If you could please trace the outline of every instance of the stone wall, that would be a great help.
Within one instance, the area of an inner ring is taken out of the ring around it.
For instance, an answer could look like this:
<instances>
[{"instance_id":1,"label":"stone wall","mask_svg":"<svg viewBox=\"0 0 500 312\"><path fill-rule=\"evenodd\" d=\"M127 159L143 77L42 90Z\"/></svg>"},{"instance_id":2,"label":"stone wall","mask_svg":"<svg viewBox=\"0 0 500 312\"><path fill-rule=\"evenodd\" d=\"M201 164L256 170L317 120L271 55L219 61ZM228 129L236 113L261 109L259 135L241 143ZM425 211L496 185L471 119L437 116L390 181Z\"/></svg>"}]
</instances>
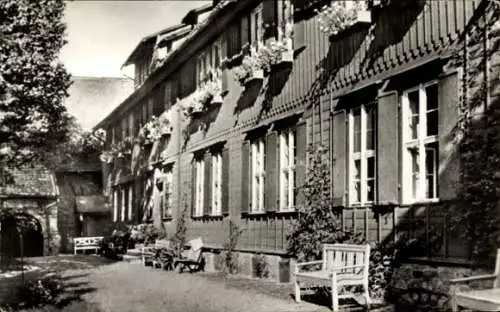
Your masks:
<instances>
[{"instance_id":1,"label":"stone wall","mask_svg":"<svg viewBox=\"0 0 500 312\"><path fill-rule=\"evenodd\" d=\"M19 199L6 199L3 203L4 206L29 215L36 219L42 228L43 242L43 255L53 255L59 253L61 239L58 227L58 207L55 199L51 200L47 199L43 200L37 200L29 198L23 198Z\"/></svg>"}]
</instances>

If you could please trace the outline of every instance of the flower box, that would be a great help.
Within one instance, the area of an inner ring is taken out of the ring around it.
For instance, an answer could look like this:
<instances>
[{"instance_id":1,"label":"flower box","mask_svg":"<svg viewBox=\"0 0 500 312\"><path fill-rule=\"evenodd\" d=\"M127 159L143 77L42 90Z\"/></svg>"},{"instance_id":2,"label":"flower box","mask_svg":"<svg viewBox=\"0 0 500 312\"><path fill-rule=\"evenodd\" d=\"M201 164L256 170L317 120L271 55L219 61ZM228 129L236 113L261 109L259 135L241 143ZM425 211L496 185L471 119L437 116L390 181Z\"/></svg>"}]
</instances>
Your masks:
<instances>
[{"instance_id":1,"label":"flower box","mask_svg":"<svg viewBox=\"0 0 500 312\"><path fill-rule=\"evenodd\" d=\"M353 26L359 24L368 24L372 22L370 10L366 7L366 2L359 0L358 1L344 2L333 2L331 5L325 6L319 11L318 10L319 18L320 30L331 36L336 35Z\"/></svg>"},{"instance_id":2,"label":"flower box","mask_svg":"<svg viewBox=\"0 0 500 312\"><path fill-rule=\"evenodd\" d=\"M254 70L250 72L249 77L246 78L244 84L245 82L245 85L253 81L259 80L263 80L264 76L264 71L261 69L254 69Z\"/></svg>"},{"instance_id":3,"label":"flower box","mask_svg":"<svg viewBox=\"0 0 500 312\"><path fill-rule=\"evenodd\" d=\"M288 37L283 39L283 48L280 52L280 57L278 63L293 63L293 42L292 38Z\"/></svg>"}]
</instances>

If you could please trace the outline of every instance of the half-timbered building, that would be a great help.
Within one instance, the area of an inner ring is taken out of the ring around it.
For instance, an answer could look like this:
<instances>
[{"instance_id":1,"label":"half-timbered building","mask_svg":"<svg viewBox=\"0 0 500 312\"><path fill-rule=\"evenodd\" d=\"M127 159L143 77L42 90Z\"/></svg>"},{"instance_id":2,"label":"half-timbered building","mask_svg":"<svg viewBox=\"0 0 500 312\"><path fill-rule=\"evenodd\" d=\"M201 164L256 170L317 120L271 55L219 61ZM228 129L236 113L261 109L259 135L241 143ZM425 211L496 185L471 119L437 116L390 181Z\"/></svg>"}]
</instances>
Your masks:
<instances>
[{"instance_id":1,"label":"half-timbered building","mask_svg":"<svg viewBox=\"0 0 500 312\"><path fill-rule=\"evenodd\" d=\"M332 1L278 0L215 1L206 19L201 21L191 15L192 24L175 26L144 38L125 63L136 67L136 90L96 127L107 130L110 147L126 140L127 149L105 160L106 191L109 196L115 221L140 222L150 221L166 227L169 233L175 232L175 223L186 211L189 238L200 236L208 249L207 266L217 269L216 255L228 239L230 219L242 230L236 249L242 273L251 274L251 262L256 253L265 255L273 277L286 280L287 234L304 198L300 188L306 176L308 146L321 143L330 149L333 205L343 209L343 227L362 233L370 241L387 241L403 236L419 239L426 247L414 257L429 260L467 259L469 251L447 225L449 208L457 197L460 173L459 155L454 133L465 100L473 91L464 81L470 76L468 64L499 59L495 52L486 58L482 41L472 43L471 29L481 19L489 1L473 0L426 1L369 1L360 8L349 23L338 29L329 29L321 10ZM347 12L355 4L346 1L342 5ZM498 72L493 61L488 70Z\"/></svg>"}]
</instances>

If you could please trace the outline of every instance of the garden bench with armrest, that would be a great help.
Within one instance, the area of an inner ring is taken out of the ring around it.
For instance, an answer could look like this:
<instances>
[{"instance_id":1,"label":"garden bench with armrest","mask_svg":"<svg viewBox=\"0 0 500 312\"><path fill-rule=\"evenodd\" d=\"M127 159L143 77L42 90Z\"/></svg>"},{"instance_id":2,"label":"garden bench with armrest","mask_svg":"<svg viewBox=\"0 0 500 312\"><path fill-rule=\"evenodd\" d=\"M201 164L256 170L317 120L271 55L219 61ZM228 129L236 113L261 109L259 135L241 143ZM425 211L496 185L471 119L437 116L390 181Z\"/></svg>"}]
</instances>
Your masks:
<instances>
[{"instance_id":1,"label":"garden bench with armrest","mask_svg":"<svg viewBox=\"0 0 500 312\"><path fill-rule=\"evenodd\" d=\"M156 239L154 246L142 246L141 250L142 262L144 266L151 263L154 267L158 267L158 265L165 267L166 263L161 262L162 259L166 261L168 259L163 259L162 254L163 256L165 250L171 250L171 241L164 239Z\"/></svg>"},{"instance_id":2,"label":"garden bench with armrest","mask_svg":"<svg viewBox=\"0 0 500 312\"><path fill-rule=\"evenodd\" d=\"M203 243L201 237L197 237L199 238L194 239L189 242L190 249L183 252L180 258L175 258L173 261L173 265L176 270L181 273L186 269L190 272L194 272L199 271L204 269L204 261L202 253Z\"/></svg>"},{"instance_id":3,"label":"garden bench with armrest","mask_svg":"<svg viewBox=\"0 0 500 312\"><path fill-rule=\"evenodd\" d=\"M455 291L452 295L452 310L457 312L459 307L463 307L481 311L500 311L500 249L498 249L496 256L495 269L493 274L481 275L474 276L454 279L449 282L453 284L466 283L474 281L489 280L493 280L493 287L488 289L461 291Z\"/></svg>"},{"instance_id":4,"label":"garden bench with armrest","mask_svg":"<svg viewBox=\"0 0 500 312\"><path fill-rule=\"evenodd\" d=\"M75 256L79 251L92 250L94 250L96 255L98 253L100 248L101 248L101 243L103 239L103 237L75 237L74 239L73 237L74 248L74 252Z\"/></svg>"},{"instance_id":5,"label":"garden bench with armrest","mask_svg":"<svg viewBox=\"0 0 500 312\"><path fill-rule=\"evenodd\" d=\"M297 302L301 302L301 283L304 282L310 285L331 287L332 301L332 305L333 311L339 311L339 299L351 297L355 297L354 294L339 295L339 290L344 286L351 286L362 285L366 302L369 310L371 300L369 295L368 282L370 251L370 245L338 244L323 244L322 260L309 262L297 263L295 267L295 298ZM300 269L307 266L315 266L314 270L306 271Z\"/></svg>"}]
</instances>

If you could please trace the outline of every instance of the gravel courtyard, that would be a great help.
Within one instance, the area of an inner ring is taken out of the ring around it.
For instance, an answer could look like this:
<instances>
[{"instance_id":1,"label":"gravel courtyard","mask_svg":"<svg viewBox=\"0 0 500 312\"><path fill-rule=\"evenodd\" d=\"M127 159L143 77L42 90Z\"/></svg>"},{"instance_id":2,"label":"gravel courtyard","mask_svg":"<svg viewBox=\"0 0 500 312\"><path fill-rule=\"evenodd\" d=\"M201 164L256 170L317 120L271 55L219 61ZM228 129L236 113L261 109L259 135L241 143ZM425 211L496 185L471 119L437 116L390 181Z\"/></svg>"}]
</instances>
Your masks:
<instances>
[{"instance_id":1,"label":"gravel courtyard","mask_svg":"<svg viewBox=\"0 0 500 312\"><path fill-rule=\"evenodd\" d=\"M153 312L160 311L164 312L199 311L209 312L238 311L331 311L327 308L304 302L297 304L290 298L276 298L251 289L243 289L239 287L227 286L224 279L208 278L202 274L177 273L157 270L134 263L119 262L90 269L82 270L71 270L66 273L67 285L76 292L81 293L81 298L97 311L108 312L147 311Z\"/></svg>"}]
</instances>

